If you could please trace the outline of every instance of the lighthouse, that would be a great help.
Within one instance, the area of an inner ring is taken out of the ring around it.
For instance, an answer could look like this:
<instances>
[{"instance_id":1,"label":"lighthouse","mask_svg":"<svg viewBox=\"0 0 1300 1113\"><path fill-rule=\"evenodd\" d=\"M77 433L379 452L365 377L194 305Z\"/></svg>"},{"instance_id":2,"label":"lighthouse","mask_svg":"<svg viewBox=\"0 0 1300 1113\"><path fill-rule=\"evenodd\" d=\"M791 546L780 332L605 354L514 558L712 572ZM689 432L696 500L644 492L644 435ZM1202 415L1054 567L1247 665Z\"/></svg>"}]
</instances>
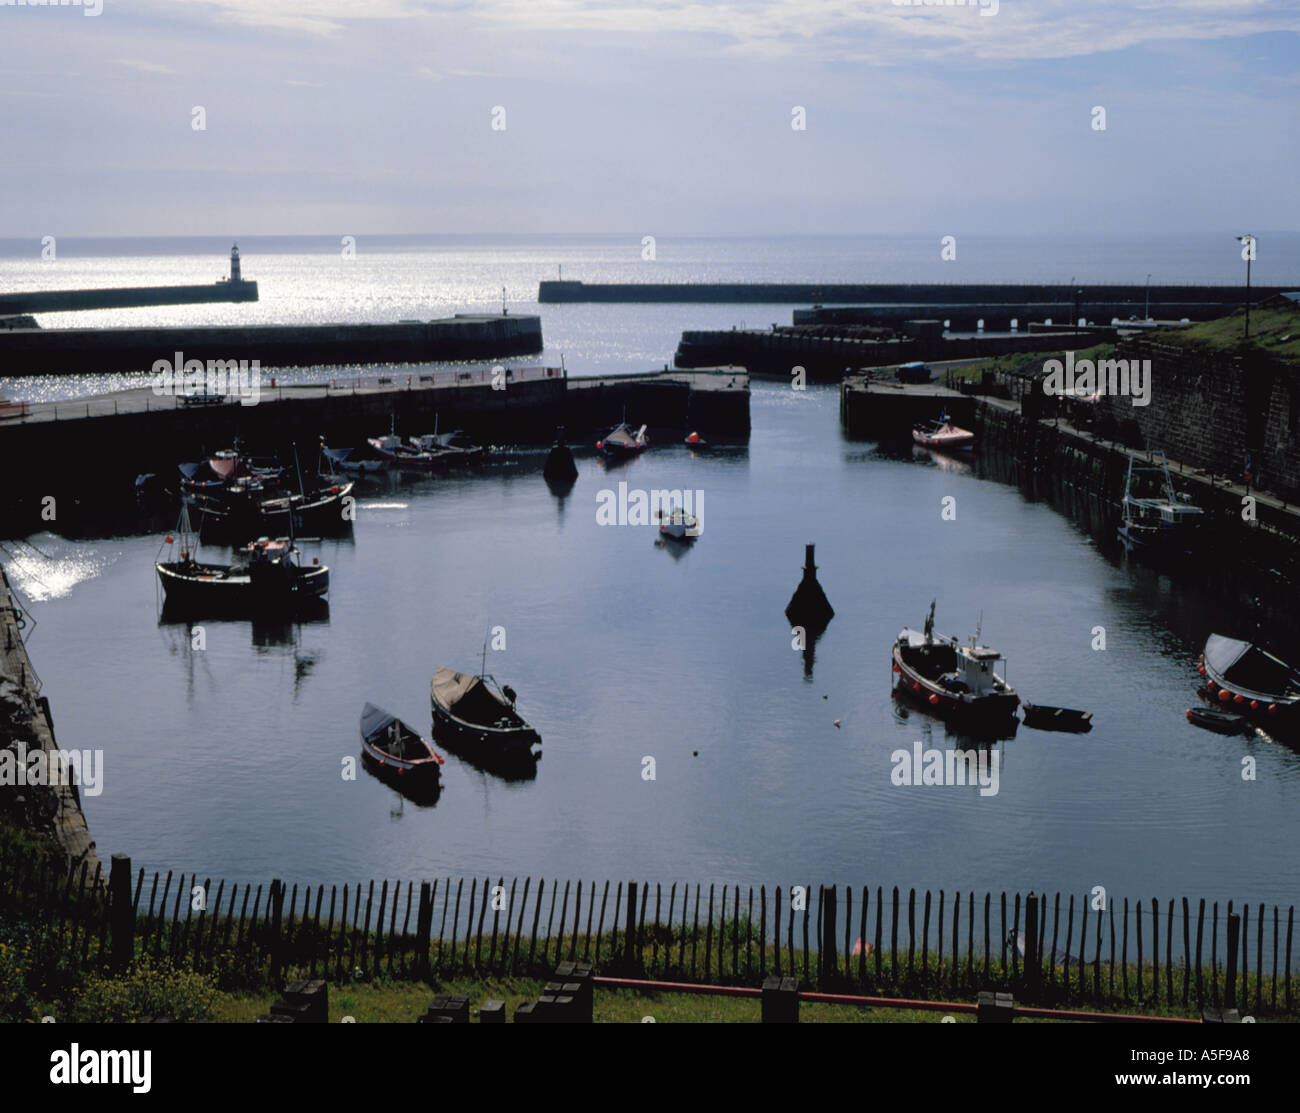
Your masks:
<instances>
[{"instance_id":1,"label":"lighthouse","mask_svg":"<svg viewBox=\"0 0 1300 1113\"><path fill-rule=\"evenodd\" d=\"M230 262L230 285L237 285L242 282L240 264L239 250L237 244L232 246Z\"/></svg>"}]
</instances>

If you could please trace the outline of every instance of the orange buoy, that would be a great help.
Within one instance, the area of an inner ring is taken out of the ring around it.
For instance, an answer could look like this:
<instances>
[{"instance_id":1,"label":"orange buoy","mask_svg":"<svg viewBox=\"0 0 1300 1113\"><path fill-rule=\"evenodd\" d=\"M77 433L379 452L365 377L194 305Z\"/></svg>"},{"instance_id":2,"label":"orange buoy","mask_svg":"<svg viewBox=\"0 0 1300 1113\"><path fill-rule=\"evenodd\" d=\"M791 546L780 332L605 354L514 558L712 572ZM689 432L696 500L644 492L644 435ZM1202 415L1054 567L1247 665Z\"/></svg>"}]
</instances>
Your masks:
<instances>
[{"instance_id":1,"label":"orange buoy","mask_svg":"<svg viewBox=\"0 0 1300 1113\"><path fill-rule=\"evenodd\" d=\"M1186 717L1189 721L1193 721L1193 714L1191 709L1187 709L1186 713Z\"/></svg>"},{"instance_id":2,"label":"orange buoy","mask_svg":"<svg viewBox=\"0 0 1300 1113\"><path fill-rule=\"evenodd\" d=\"M1221 702L1229 702L1232 694L1226 689L1219 690L1218 697Z\"/></svg>"},{"instance_id":3,"label":"orange buoy","mask_svg":"<svg viewBox=\"0 0 1300 1113\"><path fill-rule=\"evenodd\" d=\"M929 703L932 705L936 705L940 702L938 694L931 694L929 697Z\"/></svg>"},{"instance_id":4,"label":"orange buoy","mask_svg":"<svg viewBox=\"0 0 1300 1113\"><path fill-rule=\"evenodd\" d=\"M892 665L892 671L897 674L901 672L900 667L896 663Z\"/></svg>"},{"instance_id":5,"label":"orange buoy","mask_svg":"<svg viewBox=\"0 0 1300 1113\"><path fill-rule=\"evenodd\" d=\"M1236 694L1233 698L1233 702L1240 704L1245 702L1245 697L1240 694Z\"/></svg>"},{"instance_id":6,"label":"orange buoy","mask_svg":"<svg viewBox=\"0 0 1300 1113\"><path fill-rule=\"evenodd\" d=\"M1251 710L1256 712L1259 708L1259 704L1257 700L1252 699L1249 705Z\"/></svg>"},{"instance_id":7,"label":"orange buoy","mask_svg":"<svg viewBox=\"0 0 1300 1113\"><path fill-rule=\"evenodd\" d=\"M1277 710L1277 706L1276 703L1271 703L1268 707L1268 712L1271 714L1276 714Z\"/></svg>"},{"instance_id":8,"label":"orange buoy","mask_svg":"<svg viewBox=\"0 0 1300 1113\"><path fill-rule=\"evenodd\" d=\"M1212 692L1216 691L1217 686L1216 682L1212 679L1208 679L1206 687Z\"/></svg>"},{"instance_id":9,"label":"orange buoy","mask_svg":"<svg viewBox=\"0 0 1300 1113\"><path fill-rule=\"evenodd\" d=\"M1205 676L1206 670L1204 664L1199 664L1197 670L1199 675Z\"/></svg>"}]
</instances>

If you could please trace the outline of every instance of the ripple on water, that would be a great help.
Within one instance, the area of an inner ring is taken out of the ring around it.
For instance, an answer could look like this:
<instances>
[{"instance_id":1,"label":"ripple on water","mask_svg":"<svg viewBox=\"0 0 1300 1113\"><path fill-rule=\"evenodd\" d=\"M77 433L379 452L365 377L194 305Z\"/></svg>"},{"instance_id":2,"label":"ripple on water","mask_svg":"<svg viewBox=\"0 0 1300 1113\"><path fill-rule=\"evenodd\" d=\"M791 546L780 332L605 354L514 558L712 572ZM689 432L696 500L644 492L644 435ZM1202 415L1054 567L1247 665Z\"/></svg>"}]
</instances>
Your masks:
<instances>
[{"instance_id":1,"label":"ripple on water","mask_svg":"<svg viewBox=\"0 0 1300 1113\"><path fill-rule=\"evenodd\" d=\"M113 556L92 551L74 551L66 542L47 534L38 539L37 545L30 542L11 543L6 546L9 556L6 569L13 586L28 599L34 602L43 602L64 597L80 584L98 576L114 562Z\"/></svg>"}]
</instances>

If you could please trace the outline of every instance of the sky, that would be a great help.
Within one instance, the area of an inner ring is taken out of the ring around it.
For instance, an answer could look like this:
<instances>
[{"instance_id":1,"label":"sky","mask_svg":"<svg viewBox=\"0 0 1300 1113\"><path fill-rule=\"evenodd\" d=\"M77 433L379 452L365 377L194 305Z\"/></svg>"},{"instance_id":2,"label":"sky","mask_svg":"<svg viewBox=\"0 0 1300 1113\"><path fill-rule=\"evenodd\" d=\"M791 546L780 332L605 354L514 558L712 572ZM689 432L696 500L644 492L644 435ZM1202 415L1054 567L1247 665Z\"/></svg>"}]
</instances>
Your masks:
<instances>
[{"instance_id":1,"label":"sky","mask_svg":"<svg viewBox=\"0 0 1300 1113\"><path fill-rule=\"evenodd\" d=\"M54 7L0 1L0 236L384 233L641 233L696 235L928 233L1118 235L1300 230L1300 3L1290 0L989 0L982 6L791 0L460 0L104 0Z\"/></svg>"}]
</instances>

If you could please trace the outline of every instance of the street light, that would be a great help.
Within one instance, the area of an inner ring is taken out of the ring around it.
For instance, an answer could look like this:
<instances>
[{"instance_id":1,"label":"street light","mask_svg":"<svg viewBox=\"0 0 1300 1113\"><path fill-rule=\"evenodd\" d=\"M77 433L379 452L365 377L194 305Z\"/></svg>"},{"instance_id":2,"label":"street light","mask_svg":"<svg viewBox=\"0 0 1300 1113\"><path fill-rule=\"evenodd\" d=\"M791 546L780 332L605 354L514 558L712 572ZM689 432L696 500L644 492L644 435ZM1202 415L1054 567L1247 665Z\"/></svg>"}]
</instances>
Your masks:
<instances>
[{"instance_id":1,"label":"street light","mask_svg":"<svg viewBox=\"0 0 1300 1113\"><path fill-rule=\"evenodd\" d=\"M1149 272L1146 277L1146 295L1144 313L1144 321L1150 321L1149 306L1149 287L1151 275Z\"/></svg>"},{"instance_id":2,"label":"street light","mask_svg":"<svg viewBox=\"0 0 1300 1113\"><path fill-rule=\"evenodd\" d=\"M1243 339L1249 339L1250 283L1251 263L1256 253L1255 247L1256 241L1252 234L1246 234L1236 237L1237 241L1243 244L1242 254L1247 264L1246 273L1246 297L1244 331Z\"/></svg>"}]
</instances>

